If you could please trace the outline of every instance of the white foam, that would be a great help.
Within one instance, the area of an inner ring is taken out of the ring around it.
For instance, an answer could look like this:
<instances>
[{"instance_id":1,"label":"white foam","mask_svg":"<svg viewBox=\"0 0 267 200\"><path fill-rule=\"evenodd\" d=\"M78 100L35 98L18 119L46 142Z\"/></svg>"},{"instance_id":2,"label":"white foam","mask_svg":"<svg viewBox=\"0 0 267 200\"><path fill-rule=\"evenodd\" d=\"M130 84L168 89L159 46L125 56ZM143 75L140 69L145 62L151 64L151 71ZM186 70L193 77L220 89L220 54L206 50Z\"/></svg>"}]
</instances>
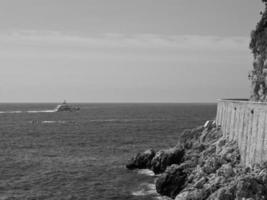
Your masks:
<instances>
[{"instance_id":1,"label":"white foam","mask_svg":"<svg viewBox=\"0 0 267 200\"><path fill-rule=\"evenodd\" d=\"M132 192L132 195L135 196L144 196L153 195L157 195L155 184L144 183L140 185L140 190L138 190L134 192Z\"/></svg>"},{"instance_id":2,"label":"white foam","mask_svg":"<svg viewBox=\"0 0 267 200\"><path fill-rule=\"evenodd\" d=\"M140 169L142 170L138 170L138 174L140 174L150 176L155 176L155 174L152 170L146 169Z\"/></svg>"},{"instance_id":3,"label":"white foam","mask_svg":"<svg viewBox=\"0 0 267 200\"><path fill-rule=\"evenodd\" d=\"M174 200L170 198L165 196L158 196L153 199L160 200Z\"/></svg>"}]
</instances>

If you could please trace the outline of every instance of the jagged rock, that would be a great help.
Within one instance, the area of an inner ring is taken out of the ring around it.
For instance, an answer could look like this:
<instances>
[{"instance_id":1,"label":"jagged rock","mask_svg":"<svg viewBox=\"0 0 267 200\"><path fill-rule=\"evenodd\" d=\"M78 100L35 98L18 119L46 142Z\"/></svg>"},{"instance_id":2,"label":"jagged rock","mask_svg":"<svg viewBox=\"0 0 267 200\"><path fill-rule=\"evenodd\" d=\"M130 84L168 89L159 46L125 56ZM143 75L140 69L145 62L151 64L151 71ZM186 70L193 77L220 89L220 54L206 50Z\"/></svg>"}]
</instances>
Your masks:
<instances>
[{"instance_id":1,"label":"jagged rock","mask_svg":"<svg viewBox=\"0 0 267 200\"><path fill-rule=\"evenodd\" d=\"M263 186L265 185L260 184L258 180L254 177L249 176L245 176L239 180L238 181L236 189L236 197L241 199L244 198L252 198L256 200L262 200L266 199L265 194L265 190L267 189Z\"/></svg>"},{"instance_id":2,"label":"jagged rock","mask_svg":"<svg viewBox=\"0 0 267 200\"><path fill-rule=\"evenodd\" d=\"M197 128L183 133L182 140L184 144L181 143L174 148L159 151L155 154L154 150L149 150L139 154L126 166L130 169L139 168L149 168L153 170L155 174L162 173L156 181L156 189L159 194L180 200L241 200L245 199L262 200L267 200L267 164L255 165L251 168L242 166L240 162L240 155L237 143L222 137L220 129L214 127L209 130L202 126Z\"/></svg>"},{"instance_id":3,"label":"jagged rock","mask_svg":"<svg viewBox=\"0 0 267 200\"><path fill-rule=\"evenodd\" d=\"M220 168L222 164L221 159L216 156L211 156L213 157L208 158L205 162L204 166L202 167L204 172L208 174L215 173L217 169L219 169Z\"/></svg>"},{"instance_id":4,"label":"jagged rock","mask_svg":"<svg viewBox=\"0 0 267 200\"><path fill-rule=\"evenodd\" d=\"M190 190L192 191L188 192L187 196L185 196L184 200L204 200L206 195L205 196L205 191L202 189L193 189L195 190ZM175 200L177 200L176 198Z\"/></svg>"},{"instance_id":5,"label":"jagged rock","mask_svg":"<svg viewBox=\"0 0 267 200\"><path fill-rule=\"evenodd\" d=\"M221 130L215 127L214 128L208 129L209 128L204 129L200 137L199 136L200 142L201 143L210 143L208 144L215 142L223 135Z\"/></svg>"},{"instance_id":6,"label":"jagged rock","mask_svg":"<svg viewBox=\"0 0 267 200\"><path fill-rule=\"evenodd\" d=\"M236 186L234 185L228 185L230 186L226 186L219 189L207 198L207 200L235 200L235 194Z\"/></svg>"},{"instance_id":7,"label":"jagged rock","mask_svg":"<svg viewBox=\"0 0 267 200\"><path fill-rule=\"evenodd\" d=\"M157 174L161 173L165 171L167 167L173 164L180 164L183 160L185 152L183 148L179 147L175 147L167 150L162 150L158 152L157 152L155 156L151 162L151 171L152 169L154 173Z\"/></svg>"},{"instance_id":8,"label":"jagged rock","mask_svg":"<svg viewBox=\"0 0 267 200\"><path fill-rule=\"evenodd\" d=\"M232 164L236 164L240 163L240 155L238 147L237 142L230 142L228 143L224 146L219 154L221 158L227 162L231 162Z\"/></svg>"},{"instance_id":9,"label":"jagged rock","mask_svg":"<svg viewBox=\"0 0 267 200\"><path fill-rule=\"evenodd\" d=\"M201 159L203 162L209 157L215 154L216 150L216 146L214 145L210 145L207 149L202 152L201 153Z\"/></svg>"},{"instance_id":10,"label":"jagged rock","mask_svg":"<svg viewBox=\"0 0 267 200\"><path fill-rule=\"evenodd\" d=\"M183 188L186 181L186 177L187 177L186 173L179 167L179 165L174 164L167 168L167 169L156 181L156 189L158 193L162 195L167 196L174 198Z\"/></svg>"},{"instance_id":11,"label":"jagged rock","mask_svg":"<svg viewBox=\"0 0 267 200\"><path fill-rule=\"evenodd\" d=\"M206 192L208 198L208 196L209 196L220 188L226 181L226 179L224 177L215 175L214 173L213 175L205 185L204 183L204 188Z\"/></svg>"},{"instance_id":12,"label":"jagged rock","mask_svg":"<svg viewBox=\"0 0 267 200\"><path fill-rule=\"evenodd\" d=\"M221 168L217 170L217 174L218 176L222 176L226 178L229 178L234 176L235 174L235 173L231 164L230 163L226 164L222 165L222 166Z\"/></svg>"},{"instance_id":13,"label":"jagged rock","mask_svg":"<svg viewBox=\"0 0 267 200\"><path fill-rule=\"evenodd\" d=\"M191 163L191 164L190 168L195 167L198 165L200 156L199 152L196 152L192 151L194 152L190 152L186 151L188 152L184 155L184 162L187 163Z\"/></svg>"},{"instance_id":14,"label":"jagged rock","mask_svg":"<svg viewBox=\"0 0 267 200\"><path fill-rule=\"evenodd\" d=\"M257 178L267 189L267 168L263 168L265 169L261 170L257 177Z\"/></svg>"},{"instance_id":15,"label":"jagged rock","mask_svg":"<svg viewBox=\"0 0 267 200\"><path fill-rule=\"evenodd\" d=\"M206 121L203 127L209 130L210 130L215 127L216 127L216 124L214 120L209 120L207 121Z\"/></svg>"},{"instance_id":16,"label":"jagged rock","mask_svg":"<svg viewBox=\"0 0 267 200\"><path fill-rule=\"evenodd\" d=\"M197 163L196 161L192 160L188 160L184 162L179 165L182 170L183 168L183 170L187 175L191 174L195 167L196 167Z\"/></svg>"},{"instance_id":17,"label":"jagged rock","mask_svg":"<svg viewBox=\"0 0 267 200\"><path fill-rule=\"evenodd\" d=\"M194 188L200 189L203 188L204 184L207 182L207 178L206 177L202 177L201 179L197 181L194 185Z\"/></svg>"},{"instance_id":18,"label":"jagged rock","mask_svg":"<svg viewBox=\"0 0 267 200\"><path fill-rule=\"evenodd\" d=\"M183 131L179 138L179 141L177 146L181 146L187 149L188 149L192 148L194 143L199 141L199 138L202 133L202 132L204 129L203 125L198 127L193 129L187 129Z\"/></svg>"},{"instance_id":19,"label":"jagged rock","mask_svg":"<svg viewBox=\"0 0 267 200\"><path fill-rule=\"evenodd\" d=\"M188 200L189 196L189 191L184 191L186 192L182 192L176 196L175 200Z\"/></svg>"},{"instance_id":20,"label":"jagged rock","mask_svg":"<svg viewBox=\"0 0 267 200\"><path fill-rule=\"evenodd\" d=\"M216 143L215 141L216 150L216 154L219 154L222 150L223 146L226 144L227 140L228 139L221 137L223 138L220 138Z\"/></svg>"},{"instance_id":21,"label":"jagged rock","mask_svg":"<svg viewBox=\"0 0 267 200\"><path fill-rule=\"evenodd\" d=\"M138 153L134 158L132 158L126 166L129 169L144 169L148 168L148 170L151 166L151 162L155 155L155 151L151 149L149 149L142 153Z\"/></svg>"},{"instance_id":22,"label":"jagged rock","mask_svg":"<svg viewBox=\"0 0 267 200\"><path fill-rule=\"evenodd\" d=\"M199 164L188 178L188 181L193 182L194 179L195 181L198 180L199 180L203 177L207 177L207 175L204 171L202 167L201 167ZM191 179L192 181L190 181Z\"/></svg>"}]
</instances>

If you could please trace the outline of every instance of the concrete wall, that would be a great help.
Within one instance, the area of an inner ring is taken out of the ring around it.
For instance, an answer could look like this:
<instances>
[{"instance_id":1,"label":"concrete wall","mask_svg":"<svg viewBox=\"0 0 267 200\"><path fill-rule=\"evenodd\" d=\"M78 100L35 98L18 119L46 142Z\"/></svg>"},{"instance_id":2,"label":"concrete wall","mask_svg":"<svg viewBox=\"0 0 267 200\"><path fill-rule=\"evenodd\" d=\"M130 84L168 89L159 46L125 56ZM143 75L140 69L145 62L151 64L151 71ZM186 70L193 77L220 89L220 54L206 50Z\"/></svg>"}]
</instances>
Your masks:
<instances>
[{"instance_id":1,"label":"concrete wall","mask_svg":"<svg viewBox=\"0 0 267 200\"><path fill-rule=\"evenodd\" d=\"M239 146L241 154L242 163L248 166L250 166L255 163L258 163L263 161L267 161L267 103L250 102L246 100L219 100L217 110L216 124L221 125L224 136L232 140L236 140Z\"/></svg>"}]
</instances>

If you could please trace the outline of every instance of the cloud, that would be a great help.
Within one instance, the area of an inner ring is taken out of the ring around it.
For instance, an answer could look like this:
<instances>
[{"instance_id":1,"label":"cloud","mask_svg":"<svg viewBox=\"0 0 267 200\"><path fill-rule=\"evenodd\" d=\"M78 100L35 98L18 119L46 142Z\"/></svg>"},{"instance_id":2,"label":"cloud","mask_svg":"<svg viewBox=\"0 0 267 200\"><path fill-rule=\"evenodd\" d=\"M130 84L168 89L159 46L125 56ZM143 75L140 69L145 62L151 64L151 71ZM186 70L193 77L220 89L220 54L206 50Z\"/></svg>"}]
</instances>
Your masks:
<instances>
[{"instance_id":1,"label":"cloud","mask_svg":"<svg viewBox=\"0 0 267 200\"><path fill-rule=\"evenodd\" d=\"M110 33L99 35L82 35L75 33L68 34L55 31L17 31L8 33L0 33L0 66L1 72L0 76L1 84L6 92L0 92L3 100L24 98L18 91L26 91L25 97L26 101L28 97L37 101L50 100L57 96L58 99L65 98L78 101L77 97L87 101L122 101L144 100L151 101L157 100L172 101L183 98L191 98L195 99L205 96L202 91L204 90L212 97L227 96L227 91L232 89L235 84L245 92L247 71L250 66L250 53L248 47L249 38L243 37L227 37L192 35L173 35L139 34L129 35ZM241 89L234 89L239 93ZM143 98L148 94L147 100Z\"/></svg>"},{"instance_id":2,"label":"cloud","mask_svg":"<svg viewBox=\"0 0 267 200\"><path fill-rule=\"evenodd\" d=\"M78 60L88 60L97 62L108 61L124 62L124 63L140 61L141 62L168 62L184 64L189 63L193 63L197 64L201 62L207 64L226 63L240 63L240 59L244 62L249 62L252 57L248 48L249 38L245 37L226 37L212 36L190 35L169 35L147 34L137 34L129 35L114 33L108 33L100 35L83 35L75 33L64 33L56 31L28 31L17 31L6 33L0 33L0 59L4 60L23 59L31 60L42 59L56 59L60 61L73 59Z\"/></svg>"},{"instance_id":3,"label":"cloud","mask_svg":"<svg viewBox=\"0 0 267 200\"><path fill-rule=\"evenodd\" d=\"M76 34L66 34L55 31L30 31L19 31L8 33L0 33L0 43L8 45L35 46L47 46L54 47L52 46L70 47L93 48L149 48L158 49L165 48L163 49L189 50L230 51L247 51L249 42L249 38L245 37L226 37L212 36L190 35L168 35L146 34L140 34L128 35L113 33L109 33L96 36L84 36Z\"/></svg>"}]
</instances>

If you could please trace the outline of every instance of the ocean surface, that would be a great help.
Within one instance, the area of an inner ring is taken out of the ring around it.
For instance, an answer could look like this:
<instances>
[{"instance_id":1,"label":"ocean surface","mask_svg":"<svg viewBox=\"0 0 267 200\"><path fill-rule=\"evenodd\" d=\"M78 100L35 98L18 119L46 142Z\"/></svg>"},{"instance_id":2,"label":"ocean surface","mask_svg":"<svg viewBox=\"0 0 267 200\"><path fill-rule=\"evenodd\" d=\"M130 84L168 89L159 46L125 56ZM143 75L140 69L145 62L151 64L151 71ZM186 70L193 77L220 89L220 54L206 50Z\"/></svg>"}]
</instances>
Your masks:
<instances>
[{"instance_id":1,"label":"ocean surface","mask_svg":"<svg viewBox=\"0 0 267 200\"><path fill-rule=\"evenodd\" d=\"M151 148L158 150L176 145L179 135L184 129L191 128L201 125L207 120L215 118L216 104L79 104L81 111L77 112L66 112L58 113L54 112L55 104L0 104L0 200L40 200L44 199L59 200L142 200L164 199L155 193L153 173L147 170L141 170L129 171L125 169L126 162L138 152Z\"/></svg>"}]
</instances>

